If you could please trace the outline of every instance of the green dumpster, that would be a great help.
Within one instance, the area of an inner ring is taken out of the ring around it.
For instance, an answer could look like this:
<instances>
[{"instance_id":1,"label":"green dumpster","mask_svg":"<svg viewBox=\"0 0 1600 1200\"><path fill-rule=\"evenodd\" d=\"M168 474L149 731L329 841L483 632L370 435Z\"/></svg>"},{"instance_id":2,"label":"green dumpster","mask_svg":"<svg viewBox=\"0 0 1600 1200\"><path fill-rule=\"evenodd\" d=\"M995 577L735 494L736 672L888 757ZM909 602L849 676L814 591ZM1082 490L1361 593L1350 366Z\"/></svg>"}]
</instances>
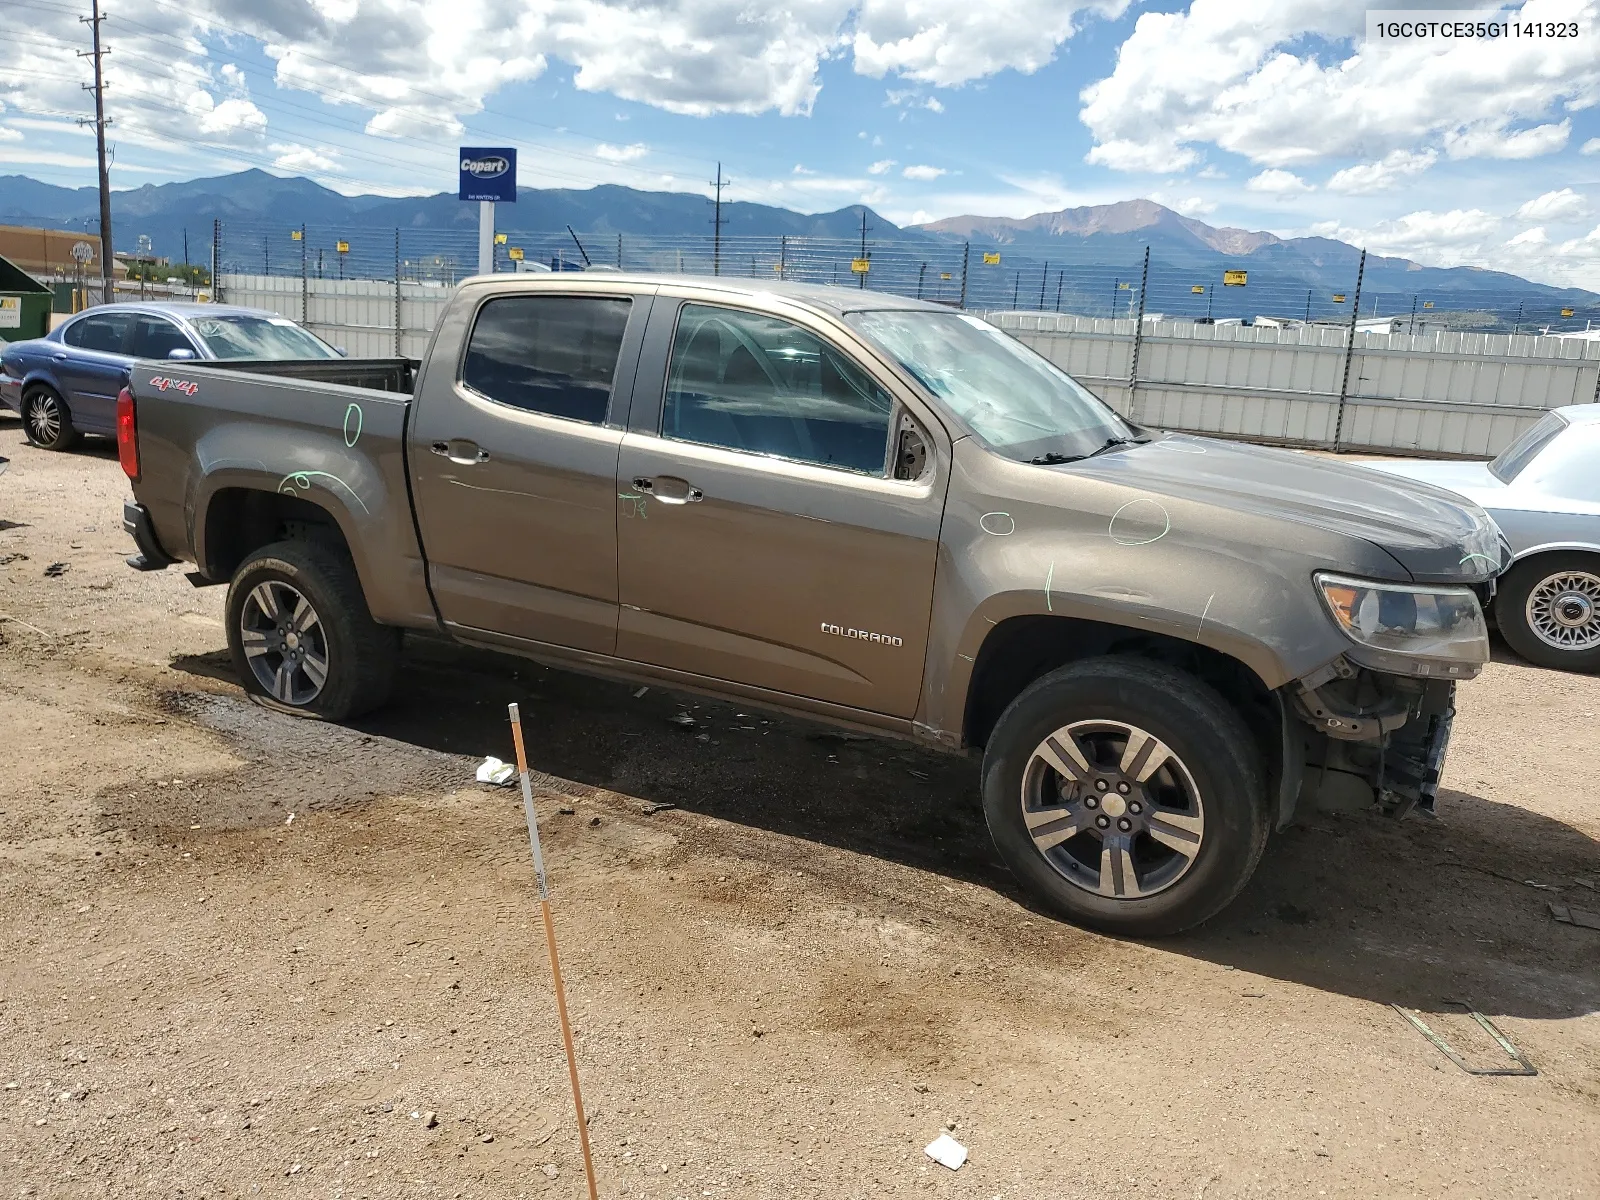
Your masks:
<instances>
[{"instance_id":1,"label":"green dumpster","mask_svg":"<svg viewBox=\"0 0 1600 1200\"><path fill-rule=\"evenodd\" d=\"M52 290L5 258L0 257L0 341L9 342L41 337L48 332L54 296Z\"/></svg>"}]
</instances>

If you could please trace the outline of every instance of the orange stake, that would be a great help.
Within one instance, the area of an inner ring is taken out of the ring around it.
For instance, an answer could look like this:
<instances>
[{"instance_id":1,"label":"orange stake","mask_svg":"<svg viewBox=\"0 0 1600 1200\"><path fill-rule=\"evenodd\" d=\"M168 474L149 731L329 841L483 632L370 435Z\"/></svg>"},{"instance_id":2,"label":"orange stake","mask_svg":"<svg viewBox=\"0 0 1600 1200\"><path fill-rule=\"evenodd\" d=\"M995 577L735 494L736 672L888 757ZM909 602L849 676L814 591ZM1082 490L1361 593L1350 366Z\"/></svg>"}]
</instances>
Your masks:
<instances>
[{"instance_id":1,"label":"orange stake","mask_svg":"<svg viewBox=\"0 0 1600 1200\"><path fill-rule=\"evenodd\" d=\"M531 849L539 894L557 1005L567 1061L590 1200L598 1200L598 1196L572 1036L558 954L547 880L542 855L521 726L518 704L511 703L509 712Z\"/></svg>"}]
</instances>

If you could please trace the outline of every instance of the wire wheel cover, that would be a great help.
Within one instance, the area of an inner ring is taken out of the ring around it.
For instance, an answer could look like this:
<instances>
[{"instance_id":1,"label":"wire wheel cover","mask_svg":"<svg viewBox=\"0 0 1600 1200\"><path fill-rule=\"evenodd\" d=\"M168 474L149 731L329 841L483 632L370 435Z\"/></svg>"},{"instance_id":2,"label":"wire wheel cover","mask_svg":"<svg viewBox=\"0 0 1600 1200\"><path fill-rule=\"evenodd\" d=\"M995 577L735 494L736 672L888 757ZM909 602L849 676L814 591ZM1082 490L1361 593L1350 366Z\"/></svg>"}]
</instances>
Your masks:
<instances>
[{"instance_id":1,"label":"wire wheel cover","mask_svg":"<svg viewBox=\"0 0 1600 1200\"><path fill-rule=\"evenodd\" d=\"M1545 644L1563 651L1584 651L1600 646L1600 577L1586 572L1559 572L1544 579L1531 590L1525 606L1525 616L1530 630Z\"/></svg>"}]
</instances>

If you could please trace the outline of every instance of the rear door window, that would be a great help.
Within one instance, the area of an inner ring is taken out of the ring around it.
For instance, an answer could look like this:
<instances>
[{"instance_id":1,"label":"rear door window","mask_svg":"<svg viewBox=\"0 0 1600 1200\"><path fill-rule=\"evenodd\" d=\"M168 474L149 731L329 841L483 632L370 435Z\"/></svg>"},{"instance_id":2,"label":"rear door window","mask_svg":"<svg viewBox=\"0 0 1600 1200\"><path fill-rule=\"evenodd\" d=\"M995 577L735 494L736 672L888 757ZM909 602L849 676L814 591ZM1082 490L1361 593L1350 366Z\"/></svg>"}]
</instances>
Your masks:
<instances>
[{"instance_id":1,"label":"rear door window","mask_svg":"<svg viewBox=\"0 0 1600 1200\"><path fill-rule=\"evenodd\" d=\"M133 320L131 313L110 313L85 317L73 323L62 336L66 344L88 350L118 354L123 353L127 335Z\"/></svg>"},{"instance_id":2,"label":"rear door window","mask_svg":"<svg viewBox=\"0 0 1600 1200\"><path fill-rule=\"evenodd\" d=\"M630 310L630 301L619 297L507 296L489 301L480 309L469 341L460 382L486 398L522 410L598 425L606 420L620 349Z\"/></svg>"},{"instance_id":3,"label":"rear door window","mask_svg":"<svg viewBox=\"0 0 1600 1200\"><path fill-rule=\"evenodd\" d=\"M685 304L675 334L663 412L663 437L871 474L884 473L893 400L861 368L815 334L780 318L718 307Z\"/></svg>"},{"instance_id":4,"label":"rear door window","mask_svg":"<svg viewBox=\"0 0 1600 1200\"><path fill-rule=\"evenodd\" d=\"M173 322L165 318L145 315L138 317L130 353L140 358L164 359L175 349L194 351L194 346L184 332Z\"/></svg>"}]
</instances>

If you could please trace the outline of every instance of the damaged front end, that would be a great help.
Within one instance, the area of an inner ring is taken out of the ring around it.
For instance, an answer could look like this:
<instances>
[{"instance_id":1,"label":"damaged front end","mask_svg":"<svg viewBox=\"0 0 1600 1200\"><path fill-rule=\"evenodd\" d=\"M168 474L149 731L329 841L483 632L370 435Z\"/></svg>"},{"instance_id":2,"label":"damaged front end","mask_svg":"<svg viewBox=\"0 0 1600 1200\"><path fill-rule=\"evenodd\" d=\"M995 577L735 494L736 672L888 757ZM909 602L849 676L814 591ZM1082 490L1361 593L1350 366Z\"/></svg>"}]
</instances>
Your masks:
<instances>
[{"instance_id":1,"label":"damaged front end","mask_svg":"<svg viewBox=\"0 0 1600 1200\"><path fill-rule=\"evenodd\" d=\"M1300 804L1333 811L1377 808L1396 816L1433 811L1454 713L1456 681L1475 677L1490 656L1483 610L1492 593L1492 581L1463 585L1400 584L1318 572L1316 581L1330 615L1351 643L1345 653L1279 691L1284 718L1279 825L1287 824Z\"/></svg>"},{"instance_id":2,"label":"damaged front end","mask_svg":"<svg viewBox=\"0 0 1600 1200\"><path fill-rule=\"evenodd\" d=\"M1296 804L1323 810L1352 811L1376 807L1398 818L1416 809L1432 815L1454 715L1455 680L1393 675L1360 667L1341 659L1326 669L1327 678L1296 681L1285 691L1292 718L1285 727L1286 777L1298 767L1299 786L1280 815L1280 825L1292 818Z\"/></svg>"}]
</instances>

